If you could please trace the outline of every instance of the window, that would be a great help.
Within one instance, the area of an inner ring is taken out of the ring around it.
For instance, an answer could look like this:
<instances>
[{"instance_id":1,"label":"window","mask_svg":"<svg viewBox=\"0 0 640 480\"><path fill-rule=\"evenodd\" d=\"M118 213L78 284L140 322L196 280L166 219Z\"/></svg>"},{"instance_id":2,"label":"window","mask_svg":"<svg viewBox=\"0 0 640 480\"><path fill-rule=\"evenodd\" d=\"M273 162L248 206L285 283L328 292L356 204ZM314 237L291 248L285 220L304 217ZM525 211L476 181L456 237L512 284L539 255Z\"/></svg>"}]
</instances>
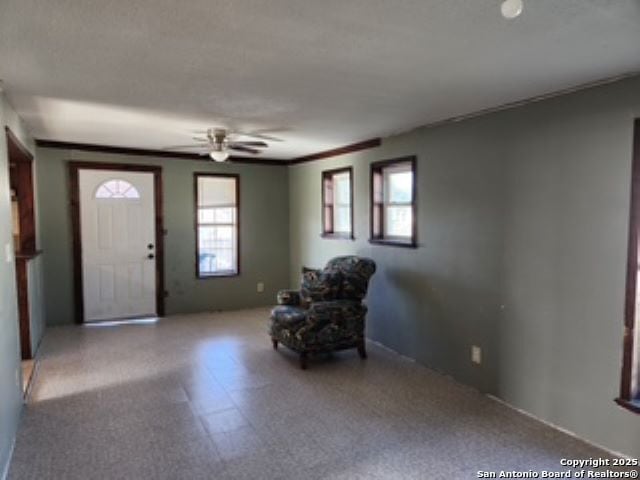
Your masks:
<instances>
[{"instance_id":1,"label":"window","mask_svg":"<svg viewBox=\"0 0 640 480\"><path fill-rule=\"evenodd\" d=\"M239 197L239 177L235 175L209 174L195 174L196 182L196 247L197 277L202 278L220 276L231 276L239 274L239 263L238 259L239 245L238 213Z\"/></svg>"},{"instance_id":2,"label":"window","mask_svg":"<svg viewBox=\"0 0 640 480\"><path fill-rule=\"evenodd\" d=\"M349 167L340 169L327 171L322 172L322 219L323 225L322 236L330 238L353 238L353 197L352 168Z\"/></svg>"},{"instance_id":3,"label":"window","mask_svg":"<svg viewBox=\"0 0 640 480\"><path fill-rule=\"evenodd\" d=\"M636 119L635 123L632 174L627 271L623 351L622 373L620 395L616 400L619 404L630 410L640 413L640 328L636 328L640 323L640 291L639 287L640 259L640 119Z\"/></svg>"},{"instance_id":4,"label":"window","mask_svg":"<svg viewBox=\"0 0 640 480\"><path fill-rule=\"evenodd\" d=\"M415 188L415 174L416 164L414 156L372 163L371 168L371 235L370 242L393 245L415 247L416 243Z\"/></svg>"},{"instance_id":5,"label":"window","mask_svg":"<svg viewBox=\"0 0 640 480\"><path fill-rule=\"evenodd\" d=\"M138 190L128 182L124 180L112 179L114 180L109 180L103 183L97 188L95 196L98 199L121 199L125 198L132 199L139 199L140 197Z\"/></svg>"}]
</instances>

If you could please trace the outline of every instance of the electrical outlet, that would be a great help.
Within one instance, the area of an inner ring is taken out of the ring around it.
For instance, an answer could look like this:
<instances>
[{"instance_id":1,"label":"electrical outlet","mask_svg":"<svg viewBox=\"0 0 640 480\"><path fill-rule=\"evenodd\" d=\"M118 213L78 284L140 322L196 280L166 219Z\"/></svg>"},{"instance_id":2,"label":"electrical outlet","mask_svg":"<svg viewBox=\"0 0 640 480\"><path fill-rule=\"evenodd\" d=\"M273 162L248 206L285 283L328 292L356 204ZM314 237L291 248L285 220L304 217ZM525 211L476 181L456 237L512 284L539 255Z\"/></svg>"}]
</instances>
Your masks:
<instances>
[{"instance_id":1,"label":"electrical outlet","mask_svg":"<svg viewBox=\"0 0 640 480\"><path fill-rule=\"evenodd\" d=\"M257 292L259 293L263 293L264 291L264 283L262 282L258 282L257 285Z\"/></svg>"},{"instance_id":2,"label":"electrical outlet","mask_svg":"<svg viewBox=\"0 0 640 480\"><path fill-rule=\"evenodd\" d=\"M8 243L6 244L5 245L5 258L7 263L9 263L13 262L13 255L11 245L12 244Z\"/></svg>"},{"instance_id":3,"label":"electrical outlet","mask_svg":"<svg viewBox=\"0 0 640 480\"><path fill-rule=\"evenodd\" d=\"M482 352L481 347L474 345L471 348L471 361L476 364L481 364L482 362Z\"/></svg>"}]
</instances>

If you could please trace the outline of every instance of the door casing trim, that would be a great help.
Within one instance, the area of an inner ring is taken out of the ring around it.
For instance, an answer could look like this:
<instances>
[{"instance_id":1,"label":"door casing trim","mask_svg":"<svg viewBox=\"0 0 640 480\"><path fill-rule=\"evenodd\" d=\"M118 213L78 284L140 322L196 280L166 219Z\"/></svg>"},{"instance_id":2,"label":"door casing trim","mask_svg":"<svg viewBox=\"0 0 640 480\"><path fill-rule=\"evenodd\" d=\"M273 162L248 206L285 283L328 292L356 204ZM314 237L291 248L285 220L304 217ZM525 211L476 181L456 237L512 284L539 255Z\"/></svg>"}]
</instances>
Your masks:
<instances>
[{"instance_id":1,"label":"door casing trim","mask_svg":"<svg viewBox=\"0 0 640 480\"><path fill-rule=\"evenodd\" d=\"M70 206L72 234L74 289L74 315L75 323L84 324L84 300L82 266L82 246L80 212L79 171L84 170L110 170L149 173L153 173L154 185L155 226L156 246L156 307L158 317L165 316L165 283L164 260L164 225L162 179L162 167L151 165L143 165L116 163L77 161L69 161L70 199Z\"/></svg>"},{"instance_id":2,"label":"door casing trim","mask_svg":"<svg viewBox=\"0 0 640 480\"><path fill-rule=\"evenodd\" d=\"M32 348L32 341L30 311L30 301L28 285L28 262L39 254L36 245L35 194L35 179L33 167L34 157L7 125L5 127L5 136L7 148L8 161L7 172L10 178L15 175L17 179L18 211L20 227L19 242L15 247L16 291L17 289L18 321L21 356L22 360L33 359L35 352ZM15 167L14 173L9 172Z\"/></svg>"}]
</instances>

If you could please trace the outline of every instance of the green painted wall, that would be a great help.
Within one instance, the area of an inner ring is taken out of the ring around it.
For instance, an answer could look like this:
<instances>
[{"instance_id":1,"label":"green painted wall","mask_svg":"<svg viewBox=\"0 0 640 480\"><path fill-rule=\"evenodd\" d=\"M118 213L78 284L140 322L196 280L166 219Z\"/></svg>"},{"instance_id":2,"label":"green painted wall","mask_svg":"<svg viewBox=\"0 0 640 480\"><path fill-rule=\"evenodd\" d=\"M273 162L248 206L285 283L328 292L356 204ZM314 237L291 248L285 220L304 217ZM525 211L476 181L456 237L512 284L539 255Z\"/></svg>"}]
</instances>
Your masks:
<instances>
[{"instance_id":1,"label":"green painted wall","mask_svg":"<svg viewBox=\"0 0 640 480\"><path fill-rule=\"evenodd\" d=\"M298 286L300 266L322 266L331 256L352 253L373 257L380 268L373 278L369 295L368 335L393 349L601 445L636 457L640 456L640 427L638 416L614 405L620 374L633 119L640 116L640 77L468 120L415 131L385 139L380 148L289 168L291 261L290 285ZM419 249L369 245L369 165L372 161L417 154ZM328 240L320 237L320 171L349 165L354 166L355 214L355 241ZM483 366L475 367L470 362L471 344L483 347Z\"/></svg>"},{"instance_id":2,"label":"green painted wall","mask_svg":"<svg viewBox=\"0 0 640 480\"><path fill-rule=\"evenodd\" d=\"M0 143L0 261L2 265L0 269L0 479L6 471L22 407L20 355L15 267L13 260L6 262L5 246L8 245L13 256L13 245L7 145L4 136L4 127L8 126L27 148L33 150L33 142L29 137L24 126L0 91L0 124L2 128ZM38 302L37 298L33 301Z\"/></svg>"},{"instance_id":3,"label":"green painted wall","mask_svg":"<svg viewBox=\"0 0 640 480\"><path fill-rule=\"evenodd\" d=\"M288 170L284 167L229 164L217 164L213 162L141 157L38 148L36 158L41 179L38 188L43 254L47 325L73 323L73 297L72 248L68 184L68 160L150 164L161 166L163 171L164 211L165 227L168 231L165 241L165 265L166 287L169 292L166 305L168 314L234 309L272 304L277 290L288 285L289 257L288 214ZM195 171L239 173L240 179L241 275L236 277L199 280L195 278L194 186L193 175ZM265 283L265 293L257 293L257 284L260 280Z\"/></svg>"}]
</instances>

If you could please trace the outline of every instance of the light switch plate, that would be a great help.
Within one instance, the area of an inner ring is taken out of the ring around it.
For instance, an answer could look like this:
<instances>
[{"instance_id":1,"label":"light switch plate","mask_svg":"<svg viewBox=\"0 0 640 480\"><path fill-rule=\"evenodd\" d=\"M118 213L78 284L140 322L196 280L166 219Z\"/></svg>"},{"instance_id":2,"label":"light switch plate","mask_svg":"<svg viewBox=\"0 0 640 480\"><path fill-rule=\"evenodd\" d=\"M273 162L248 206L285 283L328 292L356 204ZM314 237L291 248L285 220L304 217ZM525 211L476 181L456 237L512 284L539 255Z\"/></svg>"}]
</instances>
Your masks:
<instances>
[{"instance_id":1,"label":"light switch plate","mask_svg":"<svg viewBox=\"0 0 640 480\"><path fill-rule=\"evenodd\" d=\"M11 245L12 244L8 243L6 244L5 245L5 259L7 263L9 263L13 262L13 255Z\"/></svg>"},{"instance_id":2,"label":"light switch plate","mask_svg":"<svg viewBox=\"0 0 640 480\"><path fill-rule=\"evenodd\" d=\"M482 362L482 352L481 347L474 345L471 348L471 359L473 363L477 364L481 364Z\"/></svg>"},{"instance_id":3,"label":"light switch plate","mask_svg":"<svg viewBox=\"0 0 640 480\"><path fill-rule=\"evenodd\" d=\"M257 285L257 292L259 293L263 293L264 291L264 283L262 282L258 282Z\"/></svg>"}]
</instances>

